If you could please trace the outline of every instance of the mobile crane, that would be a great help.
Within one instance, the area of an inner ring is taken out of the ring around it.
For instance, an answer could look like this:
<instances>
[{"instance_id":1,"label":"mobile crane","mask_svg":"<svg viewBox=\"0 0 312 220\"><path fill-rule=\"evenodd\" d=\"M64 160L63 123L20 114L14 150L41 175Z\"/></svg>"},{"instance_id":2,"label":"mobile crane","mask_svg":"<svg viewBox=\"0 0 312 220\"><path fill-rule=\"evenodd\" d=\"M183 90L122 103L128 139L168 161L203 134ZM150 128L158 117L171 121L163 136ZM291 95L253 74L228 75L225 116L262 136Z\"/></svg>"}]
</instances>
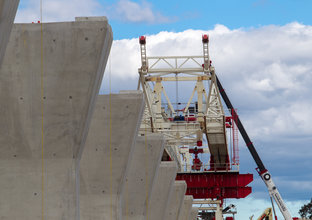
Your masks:
<instances>
[{"instance_id":1,"label":"mobile crane","mask_svg":"<svg viewBox=\"0 0 312 220\"><path fill-rule=\"evenodd\" d=\"M286 220L291 220L293 219L289 211L278 190L272 179L271 175L267 169L265 167L256 150L247 133L243 125L240 120L239 116L237 115L236 111L231 111L235 109L234 108L227 95L220 81L216 75L217 83L218 87L221 95L227 107L230 111L233 117L235 116L237 120L235 120L235 122L251 154L258 167L257 170L262 179L266 185L268 189L270 197L274 199L278 206L281 212L285 219Z\"/></svg>"}]
</instances>

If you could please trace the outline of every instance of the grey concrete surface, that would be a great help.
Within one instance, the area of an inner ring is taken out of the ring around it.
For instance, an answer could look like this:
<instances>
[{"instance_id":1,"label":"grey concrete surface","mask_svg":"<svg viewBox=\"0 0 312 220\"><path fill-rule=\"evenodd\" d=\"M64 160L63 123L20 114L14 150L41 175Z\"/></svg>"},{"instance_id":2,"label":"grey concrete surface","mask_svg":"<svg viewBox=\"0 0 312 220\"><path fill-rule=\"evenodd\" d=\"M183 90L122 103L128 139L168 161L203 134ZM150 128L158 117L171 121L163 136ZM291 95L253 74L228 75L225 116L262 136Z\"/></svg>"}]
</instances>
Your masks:
<instances>
[{"instance_id":1,"label":"grey concrete surface","mask_svg":"<svg viewBox=\"0 0 312 220\"><path fill-rule=\"evenodd\" d=\"M86 22L67 22L42 24L43 30L41 39L41 24L15 24L13 28L0 72L0 101L1 105L0 124L0 142L1 146L0 153L0 219L12 219L35 220L42 219L42 212L45 219L54 220L69 219L79 219L79 172L79 159L84 147L90 121L101 82L112 41L112 34L111 29L107 22L99 21L90 21Z\"/></svg>"},{"instance_id":2,"label":"grey concrete surface","mask_svg":"<svg viewBox=\"0 0 312 220\"><path fill-rule=\"evenodd\" d=\"M147 209L149 204L149 200L156 175L157 175L161 160L162 155L164 150L164 137L160 134L152 134L145 136L137 138L135 147L132 159L129 164L129 171L126 178L126 183L124 187L122 204L123 214L123 219L132 220L145 220L146 218Z\"/></svg>"},{"instance_id":3,"label":"grey concrete surface","mask_svg":"<svg viewBox=\"0 0 312 220\"><path fill-rule=\"evenodd\" d=\"M182 206L179 212L179 215L178 220L188 220L190 219L192 206L193 200L193 196L185 195L184 198Z\"/></svg>"},{"instance_id":4,"label":"grey concrete surface","mask_svg":"<svg viewBox=\"0 0 312 220\"><path fill-rule=\"evenodd\" d=\"M192 207L191 211L191 215L190 220L197 220L198 211L198 207Z\"/></svg>"},{"instance_id":5,"label":"grey concrete surface","mask_svg":"<svg viewBox=\"0 0 312 220\"><path fill-rule=\"evenodd\" d=\"M185 181L176 181L174 182L173 191L168 199L168 204L165 213L165 220L177 220L179 216L180 211L184 200L185 192L186 194L187 185Z\"/></svg>"},{"instance_id":6,"label":"grey concrete surface","mask_svg":"<svg viewBox=\"0 0 312 220\"><path fill-rule=\"evenodd\" d=\"M3 57L4 56L11 31L15 17L19 2L19 0L0 0L0 68L2 63Z\"/></svg>"},{"instance_id":7,"label":"grey concrete surface","mask_svg":"<svg viewBox=\"0 0 312 220\"><path fill-rule=\"evenodd\" d=\"M81 220L92 220L97 219L112 220L119 220L122 216L122 211L121 204L123 199L123 189L125 188L127 172L128 172L133 155L137 134L144 108L144 101L142 92L135 94L123 94L99 95L95 112L91 124L86 144L85 150L82 156L80 169L81 173L80 204Z\"/></svg>"},{"instance_id":8,"label":"grey concrete surface","mask_svg":"<svg viewBox=\"0 0 312 220\"><path fill-rule=\"evenodd\" d=\"M149 206L148 204L148 211L147 215L149 220L160 220L164 219L165 215L166 208L168 204L169 199L172 192L178 167L177 166L176 162L173 161L167 162L162 161L160 165L159 171L154 183L155 185L152 190Z\"/></svg>"}]
</instances>

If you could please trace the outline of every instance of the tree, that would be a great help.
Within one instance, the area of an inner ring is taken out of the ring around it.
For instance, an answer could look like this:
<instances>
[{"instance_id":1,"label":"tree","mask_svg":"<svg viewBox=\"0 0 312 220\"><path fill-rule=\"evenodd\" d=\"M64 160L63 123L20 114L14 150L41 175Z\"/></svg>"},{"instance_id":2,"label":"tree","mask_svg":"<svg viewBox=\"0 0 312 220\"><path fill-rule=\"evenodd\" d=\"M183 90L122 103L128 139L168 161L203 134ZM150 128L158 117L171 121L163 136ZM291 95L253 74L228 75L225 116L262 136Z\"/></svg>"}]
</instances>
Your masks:
<instances>
[{"instance_id":1,"label":"tree","mask_svg":"<svg viewBox=\"0 0 312 220\"><path fill-rule=\"evenodd\" d=\"M299 211L300 216L303 218L305 218L312 219L312 198L311 201L308 203L302 206L300 210Z\"/></svg>"}]
</instances>

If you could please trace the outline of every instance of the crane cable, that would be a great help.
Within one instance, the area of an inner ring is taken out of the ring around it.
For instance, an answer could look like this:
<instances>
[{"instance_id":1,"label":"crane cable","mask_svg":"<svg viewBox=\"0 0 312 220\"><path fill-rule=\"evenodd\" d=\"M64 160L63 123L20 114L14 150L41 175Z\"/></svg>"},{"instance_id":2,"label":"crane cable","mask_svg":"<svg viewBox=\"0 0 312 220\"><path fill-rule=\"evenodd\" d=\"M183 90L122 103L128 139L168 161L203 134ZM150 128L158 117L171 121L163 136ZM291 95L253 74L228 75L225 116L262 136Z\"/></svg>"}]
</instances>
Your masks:
<instances>
[{"instance_id":1,"label":"crane cable","mask_svg":"<svg viewBox=\"0 0 312 220\"><path fill-rule=\"evenodd\" d=\"M110 54L109 65L109 152L110 158L109 162L110 174L110 219L112 220L113 218L113 170L112 151L112 111L111 92L111 56Z\"/></svg>"},{"instance_id":2,"label":"crane cable","mask_svg":"<svg viewBox=\"0 0 312 220\"><path fill-rule=\"evenodd\" d=\"M270 198L272 205L273 211L275 219L276 220L277 220L277 217L274 205L273 199L271 195L270 194Z\"/></svg>"},{"instance_id":3,"label":"crane cable","mask_svg":"<svg viewBox=\"0 0 312 220\"><path fill-rule=\"evenodd\" d=\"M179 94L178 83L178 75L177 72L175 77L176 79L176 116L178 116L178 107L179 103L178 105L179 98Z\"/></svg>"},{"instance_id":4,"label":"crane cable","mask_svg":"<svg viewBox=\"0 0 312 220\"><path fill-rule=\"evenodd\" d=\"M147 142L146 127L146 123L145 126L144 133L145 141L144 139L145 145L145 150L144 154L145 160L145 191L146 195L145 199L146 207L146 220L148 220L148 214L149 204L148 197L149 199L148 186L148 159L149 159L147 155L148 155L148 146Z\"/></svg>"},{"instance_id":5,"label":"crane cable","mask_svg":"<svg viewBox=\"0 0 312 220\"><path fill-rule=\"evenodd\" d=\"M40 0L40 39L41 43L40 48L41 52L40 57L41 55L40 68L40 79L41 99L41 192L41 216L42 220L44 220L44 204L45 206L44 199L44 195L45 197L44 190L44 170L45 166L44 161L44 105L43 101L44 97L43 76L44 73L43 68L43 22L42 24L43 18L43 14L42 12L43 4L42 0Z\"/></svg>"}]
</instances>

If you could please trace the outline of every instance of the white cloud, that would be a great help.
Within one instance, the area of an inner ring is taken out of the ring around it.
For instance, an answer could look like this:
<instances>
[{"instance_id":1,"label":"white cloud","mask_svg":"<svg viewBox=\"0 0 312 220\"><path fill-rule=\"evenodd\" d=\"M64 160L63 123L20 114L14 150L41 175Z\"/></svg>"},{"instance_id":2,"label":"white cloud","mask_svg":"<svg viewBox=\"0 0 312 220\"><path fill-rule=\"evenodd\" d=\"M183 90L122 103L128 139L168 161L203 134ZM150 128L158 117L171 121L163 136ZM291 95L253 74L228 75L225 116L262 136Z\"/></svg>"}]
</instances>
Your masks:
<instances>
[{"instance_id":1,"label":"white cloud","mask_svg":"<svg viewBox=\"0 0 312 220\"><path fill-rule=\"evenodd\" d=\"M284 186L291 187L294 189L298 189L299 191L306 192L312 192L312 186L311 181L295 180L293 180L288 177L277 177L279 178L275 178L275 180L276 184L280 187L286 187Z\"/></svg>"},{"instance_id":2,"label":"white cloud","mask_svg":"<svg viewBox=\"0 0 312 220\"><path fill-rule=\"evenodd\" d=\"M109 14L113 17L111 18L118 19L124 21L138 23L165 23L171 21L172 19L163 15L159 12L157 12L152 9L152 5L146 1L142 1L140 4L136 2L128 0L120 0L117 4L113 6L113 13Z\"/></svg>"},{"instance_id":3,"label":"white cloud","mask_svg":"<svg viewBox=\"0 0 312 220\"><path fill-rule=\"evenodd\" d=\"M147 36L147 56L176 55L202 55L201 35L208 32L210 36L210 54L217 72L233 103L238 109L249 132L253 139L273 139L290 136L293 138L312 135L312 117L310 117L310 111L312 107L311 87L312 79L312 61L310 56L312 48L312 27L296 23L292 23L282 26L271 25L258 28L231 30L223 25L217 25L211 30L186 30L182 32L161 32L155 35ZM136 88L136 82L131 84L129 80L136 81L138 74L137 70L140 65L140 55L138 39L126 39L114 41L111 54L113 79L128 80L128 84Z\"/></svg>"},{"instance_id":4,"label":"white cloud","mask_svg":"<svg viewBox=\"0 0 312 220\"><path fill-rule=\"evenodd\" d=\"M75 17L80 16L88 16L101 15L101 6L97 0L43 0L42 12L43 16L43 22L62 21L72 21ZM36 22L40 19L40 0L21 0L20 5L24 5L17 11L15 22L19 23L23 23Z\"/></svg>"},{"instance_id":5,"label":"white cloud","mask_svg":"<svg viewBox=\"0 0 312 220\"><path fill-rule=\"evenodd\" d=\"M251 135L259 139L266 140L270 140L278 138L286 138L292 139L297 138L308 137L312 135L312 127L310 126L312 122L311 112L312 106L312 102L309 100L301 100L292 99L288 100L285 100L285 102L278 106L271 107L267 106L265 109L257 111L257 109L249 114L244 116L247 122L248 127ZM312 155L312 151L304 153Z\"/></svg>"},{"instance_id":6,"label":"white cloud","mask_svg":"<svg viewBox=\"0 0 312 220\"><path fill-rule=\"evenodd\" d=\"M152 4L144 0L139 3L129 0L120 0L115 4L105 4L105 8L98 0L43 0L43 5L42 9L43 19L44 22L67 21L71 21L78 16L106 16L110 19L133 23L148 23L150 24L171 22L177 19L174 17L169 17L164 15L160 12L154 10ZM37 22L40 18L40 0L21 0L20 7L14 22L21 23Z\"/></svg>"}]
</instances>

